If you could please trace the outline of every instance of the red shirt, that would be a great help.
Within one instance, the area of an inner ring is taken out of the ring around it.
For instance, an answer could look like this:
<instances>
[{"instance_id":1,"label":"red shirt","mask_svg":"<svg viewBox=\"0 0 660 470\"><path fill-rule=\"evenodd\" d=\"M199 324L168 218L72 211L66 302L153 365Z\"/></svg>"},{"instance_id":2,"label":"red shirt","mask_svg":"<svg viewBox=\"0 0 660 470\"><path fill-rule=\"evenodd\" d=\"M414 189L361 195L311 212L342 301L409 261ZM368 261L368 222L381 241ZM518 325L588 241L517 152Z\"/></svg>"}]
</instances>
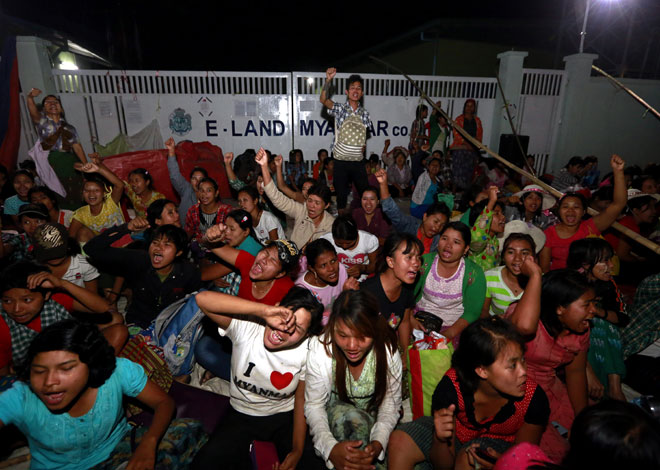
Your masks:
<instances>
[{"instance_id":1,"label":"red shirt","mask_svg":"<svg viewBox=\"0 0 660 470\"><path fill-rule=\"evenodd\" d=\"M4 319L0 315L0 368L9 365L12 359L12 351L10 330ZM38 315L25 326L37 332L41 332L41 316Z\"/></svg>"},{"instance_id":2,"label":"red shirt","mask_svg":"<svg viewBox=\"0 0 660 470\"><path fill-rule=\"evenodd\" d=\"M244 299L262 303L273 306L282 300L283 298L294 285L293 281L287 276L276 279L271 288L263 298L259 299L255 298L252 294L252 287L253 283L249 276L249 272L254 263L256 257L245 251L241 250L236 260L235 266L239 271L242 278L239 289L238 296Z\"/></svg>"},{"instance_id":3,"label":"red shirt","mask_svg":"<svg viewBox=\"0 0 660 470\"><path fill-rule=\"evenodd\" d=\"M619 241L621 240L622 234L614 229L609 229L603 236L610 244L615 251L618 247ZM640 229L634 219L632 215L627 215L617 221L622 225L630 229L639 235Z\"/></svg>"},{"instance_id":4,"label":"red shirt","mask_svg":"<svg viewBox=\"0 0 660 470\"><path fill-rule=\"evenodd\" d=\"M550 226L544 231L546 238L545 247L549 248L551 252L551 264L550 269L553 270L566 268L569 249L572 242L578 240L586 238L589 236L599 236L600 232L596 227L592 218L586 221L582 221L576 233L572 236L568 238L560 238L556 231L556 226Z\"/></svg>"}]
</instances>

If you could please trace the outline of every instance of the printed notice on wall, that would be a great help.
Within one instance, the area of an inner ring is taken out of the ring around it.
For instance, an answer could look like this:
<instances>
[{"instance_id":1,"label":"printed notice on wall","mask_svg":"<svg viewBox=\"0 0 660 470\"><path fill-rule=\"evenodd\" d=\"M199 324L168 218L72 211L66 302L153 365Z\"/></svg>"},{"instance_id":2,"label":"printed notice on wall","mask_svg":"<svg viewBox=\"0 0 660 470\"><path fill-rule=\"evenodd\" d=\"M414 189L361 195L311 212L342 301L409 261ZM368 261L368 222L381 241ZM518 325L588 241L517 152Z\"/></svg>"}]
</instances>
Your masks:
<instances>
[{"instance_id":1,"label":"printed notice on wall","mask_svg":"<svg viewBox=\"0 0 660 470\"><path fill-rule=\"evenodd\" d=\"M97 101L95 104L97 107L99 111L100 116L104 118L112 117L114 115L113 110L113 106L111 101L103 100L101 101Z\"/></svg>"},{"instance_id":2,"label":"printed notice on wall","mask_svg":"<svg viewBox=\"0 0 660 470\"><path fill-rule=\"evenodd\" d=\"M126 119L126 123L130 125L133 124L141 124L143 121L143 119L140 102L136 100L127 100L123 102L124 106L124 110Z\"/></svg>"}]
</instances>

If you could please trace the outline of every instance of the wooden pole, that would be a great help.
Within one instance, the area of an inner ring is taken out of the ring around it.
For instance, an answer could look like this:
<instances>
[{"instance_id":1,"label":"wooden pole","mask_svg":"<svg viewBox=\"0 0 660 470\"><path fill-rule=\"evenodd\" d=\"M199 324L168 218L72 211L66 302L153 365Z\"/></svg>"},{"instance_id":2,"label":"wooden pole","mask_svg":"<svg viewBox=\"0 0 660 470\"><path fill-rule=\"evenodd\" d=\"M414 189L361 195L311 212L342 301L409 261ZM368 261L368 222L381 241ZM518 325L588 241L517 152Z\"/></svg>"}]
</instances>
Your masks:
<instances>
[{"instance_id":1,"label":"wooden pole","mask_svg":"<svg viewBox=\"0 0 660 470\"><path fill-rule=\"evenodd\" d=\"M384 65L404 76L415 88L425 100L453 126L455 130L461 134L465 139L478 148L484 151L502 163L509 168L524 176L556 197L561 198L564 194L547 184L530 173L518 167L484 145L473 137L461 127L438 106L429 97L417 84L412 78L399 69L384 61L371 55L371 59ZM660 255L660 246L628 228L614 221L612 227L637 242L656 253ZM587 212L593 216L600 213L592 208L587 208Z\"/></svg>"},{"instance_id":2,"label":"wooden pole","mask_svg":"<svg viewBox=\"0 0 660 470\"><path fill-rule=\"evenodd\" d=\"M660 113L650 105L643 99L629 88L624 85L619 81L598 67L592 64L592 69L593 69L604 76L609 80L616 86L624 90L647 109L647 113L649 111L656 116L656 118L660 119Z\"/></svg>"}]
</instances>

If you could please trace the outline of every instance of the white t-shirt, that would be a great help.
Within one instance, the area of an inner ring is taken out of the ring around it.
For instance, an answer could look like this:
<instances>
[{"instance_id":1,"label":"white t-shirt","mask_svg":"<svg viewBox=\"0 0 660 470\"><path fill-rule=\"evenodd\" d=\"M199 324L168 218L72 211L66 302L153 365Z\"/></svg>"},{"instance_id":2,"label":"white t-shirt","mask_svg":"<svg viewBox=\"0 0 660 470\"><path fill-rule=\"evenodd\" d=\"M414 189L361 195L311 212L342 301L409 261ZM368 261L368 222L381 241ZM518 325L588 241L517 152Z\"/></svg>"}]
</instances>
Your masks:
<instances>
[{"instance_id":1,"label":"white t-shirt","mask_svg":"<svg viewBox=\"0 0 660 470\"><path fill-rule=\"evenodd\" d=\"M277 351L268 351L263 344L265 327L255 322L233 319L226 330L219 328L220 335L226 336L232 341L230 399L230 403L235 410L251 416L269 416L274 414L293 410L296 389L299 382L305 379L308 338L301 342L296 348Z\"/></svg>"},{"instance_id":2,"label":"white t-shirt","mask_svg":"<svg viewBox=\"0 0 660 470\"><path fill-rule=\"evenodd\" d=\"M259 242L263 244L270 239L269 232L274 229L277 229L277 233L278 239L286 239L285 234L280 222L275 215L267 211L263 211L258 224L254 229Z\"/></svg>"},{"instance_id":3,"label":"white t-shirt","mask_svg":"<svg viewBox=\"0 0 660 470\"><path fill-rule=\"evenodd\" d=\"M62 279L70 282L80 287L85 287L85 282L89 282L99 277L100 275L97 269L88 262L86 257L79 254L71 257L71 261L67 270Z\"/></svg>"},{"instance_id":4,"label":"white t-shirt","mask_svg":"<svg viewBox=\"0 0 660 470\"><path fill-rule=\"evenodd\" d=\"M344 250L335 244L331 231L321 237L332 243L336 250L339 262L343 264L347 269L354 265L360 265L358 264L369 265L369 259L368 254L375 252L379 247L378 237L366 231L358 230L358 242L354 249L348 250ZM367 275L362 275L359 280L361 282L367 279Z\"/></svg>"}]
</instances>

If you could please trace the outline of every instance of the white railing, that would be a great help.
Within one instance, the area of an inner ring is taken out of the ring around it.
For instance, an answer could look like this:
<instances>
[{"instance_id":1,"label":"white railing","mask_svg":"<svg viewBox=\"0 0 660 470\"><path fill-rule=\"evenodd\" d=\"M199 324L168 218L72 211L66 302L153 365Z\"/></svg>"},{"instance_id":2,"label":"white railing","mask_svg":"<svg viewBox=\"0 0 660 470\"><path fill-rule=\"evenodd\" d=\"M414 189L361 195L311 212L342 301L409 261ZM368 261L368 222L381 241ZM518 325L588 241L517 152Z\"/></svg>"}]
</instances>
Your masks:
<instances>
[{"instance_id":1,"label":"white railing","mask_svg":"<svg viewBox=\"0 0 660 470\"><path fill-rule=\"evenodd\" d=\"M523 69L523 76L521 90L521 95L554 96L560 96L564 74L564 70L536 69Z\"/></svg>"},{"instance_id":2,"label":"white railing","mask_svg":"<svg viewBox=\"0 0 660 470\"><path fill-rule=\"evenodd\" d=\"M53 74L58 93L115 94L205 94L224 95L257 94L262 95L281 95L290 93L290 73L280 73L208 72L145 71L95 70L81 70L75 71L54 69Z\"/></svg>"}]
</instances>

